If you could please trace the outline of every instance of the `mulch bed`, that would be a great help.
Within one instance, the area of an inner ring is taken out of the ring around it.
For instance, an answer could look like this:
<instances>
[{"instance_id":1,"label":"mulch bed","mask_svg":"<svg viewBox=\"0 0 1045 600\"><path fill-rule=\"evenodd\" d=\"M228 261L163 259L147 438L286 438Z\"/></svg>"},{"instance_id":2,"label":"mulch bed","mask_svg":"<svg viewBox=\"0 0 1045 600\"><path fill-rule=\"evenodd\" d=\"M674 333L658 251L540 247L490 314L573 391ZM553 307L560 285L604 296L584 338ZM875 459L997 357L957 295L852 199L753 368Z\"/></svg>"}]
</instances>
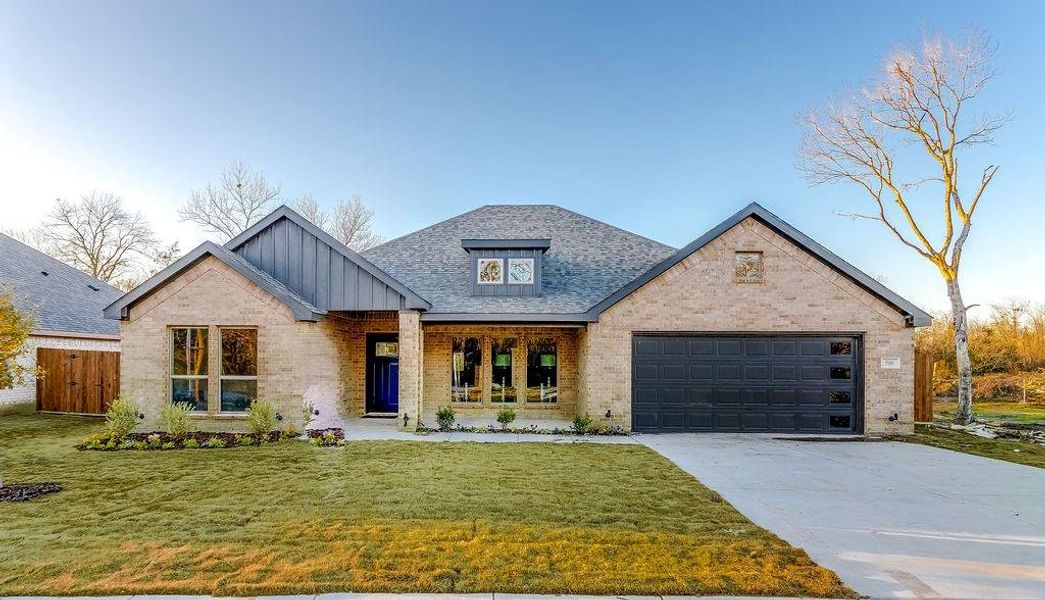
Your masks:
<instances>
[{"instance_id":1,"label":"mulch bed","mask_svg":"<svg viewBox=\"0 0 1045 600\"><path fill-rule=\"evenodd\" d=\"M61 491L62 487L56 483L44 482L42 483L16 484L6 483L0 487L0 502L17 502L28 501L49 494Z\"/></svg>"},{"instance_id":2,"label":"mulch bed","mask_svg":"<svg viewBox=\"0 0 1045 600\"><path fill-rule=\"evenodd\" d=\"M259 436L255 434L223 432L206 432L199 431L188 433L182 436L173 436L165 432L133 433L118 439L96 436L85 439L76 449L83 450L165 450L249 446L256 446L266 443L273 443L288 439L297 438L299 434L292 431L275 431ZM219 445L211 440L221 440Z\"/></svg>"}]
</instances>

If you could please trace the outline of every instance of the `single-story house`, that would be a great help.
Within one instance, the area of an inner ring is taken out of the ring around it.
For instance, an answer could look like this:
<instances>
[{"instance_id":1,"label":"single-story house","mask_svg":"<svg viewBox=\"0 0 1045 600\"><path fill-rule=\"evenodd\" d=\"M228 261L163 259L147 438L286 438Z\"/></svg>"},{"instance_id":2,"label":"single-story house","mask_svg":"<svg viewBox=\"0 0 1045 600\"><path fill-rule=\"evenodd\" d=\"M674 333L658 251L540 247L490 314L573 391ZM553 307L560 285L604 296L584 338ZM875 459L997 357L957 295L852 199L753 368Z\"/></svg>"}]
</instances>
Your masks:
<instances>
[{"instance_id":1,"label":"single-story house","mask_svg":"<svg viewBox=\"0 0 1045 600\"><path fill-rule=\"evenodd\" d=\"M590 415L596 423L637 431L714 431L866 433L910 432L913 425L913 328L930 323L930 316L757 204L752 203L680 250L554 205L486 205L357 254L292 210L283 206L223 246L206 242L108 307L105 315L120 321L123 346L122 383L123 394L143 408L146 429L160 427L156 418L165 402L191 403L203 427L237 428L252 398L271 401L290 423L300 422L302 402L339 409L347 416L395 416L401 426L432 425L438 408L453 405L459 417L491 418L501 407L513 406L522 422Z\"/></svg>"},{"instance_id":2,"label":"single-story house","mask_svg":"<svg viewBox=\"0 0 1045 600\"><path fill-rule=\"evenodd\" d=\"M36 370L38 349L68 350L74 352L118 352L120 348L120 332L118 324L103 317L103 309L121 296L123 292L8 236L0 234L0 288L11 291L14 305L20 310L31 312L35 319L34 327L18 363ZM78 393L87 390L89 394L80 393L72 406L37 406L45 410L69 408L69 412L86 412L99 413L104 410L104 392L93 387L89 390L78 381ZM0 391L0 406L37 402L37 382L31 379L22 385ZM64 375L56 373L45 374L56 380ZM63 400L70 400L70 395L66 394Z\"/></svg>"}]
</instances>

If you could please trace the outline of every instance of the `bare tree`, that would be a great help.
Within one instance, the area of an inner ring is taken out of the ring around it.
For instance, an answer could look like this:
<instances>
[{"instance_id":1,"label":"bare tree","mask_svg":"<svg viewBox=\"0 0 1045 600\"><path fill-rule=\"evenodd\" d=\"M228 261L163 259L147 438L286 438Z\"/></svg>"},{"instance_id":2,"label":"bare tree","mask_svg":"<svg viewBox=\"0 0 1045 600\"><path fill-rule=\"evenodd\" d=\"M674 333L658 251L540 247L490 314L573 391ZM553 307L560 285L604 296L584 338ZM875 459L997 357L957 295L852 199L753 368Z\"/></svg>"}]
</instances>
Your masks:
<instances>
[{"instance_id":1,"label":"bare tree","mask_svg":"<svg viewBox=\"0 0 1045 600\"><path fill-rule=\"evenodd\" d=\"M898 240L936 267L944 279L951 306L959 381L956 421L965 425L972 420L972 376L968 349L967 312L959 284L959 271L962 255L980 200L998 170L998 165L986 166L968 196L960 192L958 153L972 145L992 142L993 135L1008 118L1004 116L985 116L967 125L967 104L978 96L992 78L995 48L985 35L975 32L959 43L939 36L925 38L918 49L902 47L887 57L883 69L871 83L842 100L810 113L803 119L806 132L802 146L802 166L812 184L843 181L854 183L871 197L874 208L872 213L849 215L881 222ZM932 240L924 210L914 210L919 199L939 203L939 220L932 224L943 232L940 240ZM896 143L908 144L908 152L899 151Z\"/></svg>"},{"instance_id":2,"label":"bare tree","mask_svg":"<svg viewBox=\"0 0 1045 600\"><path fill-rule=\"evenodd\" d=\"M109 192L92 192L83 196L78 204L58 199L41 227L36 230L34 237L48 254L103 281L111 282L131 274L138 268L139 261L151 251L155 242L152 230L140 213L131 213L124 209L121 198Z\"/></svg>"},{"instance_id":3,"label":"bare tree","mask_svg":"<svg viewBox=\"0 0 1045 600\"><path fill-rule=\"evenodd\" d=\"M382 238L372 230L374 211L364 204L359 194L354 194L351 199L338 201L329 215L321 210L317 202L309 195L305 195L294 204L294 208L305 217L353 250L362 251L381 243Z\"/></svg>"},{"instance_id":4,"label":"bare tree","mask_svg":"<svg viewBox=\"0 0 1045 600\"><path fill-rule=\"evenodd\" d=\"M296 211L314 224L323 229L327 229L328 221L327 215L323 212L318 203L310 194L305 194L295 202L293 206Z\"/></svg>"},{"instance_id":5,"label":"bare tree","mask_svg":"<svg viewBox=\"0 0 1045 600\"><path fill-rule=\"evenodd\" d=\"M195 223L210 231L217 233L226 240L230 239L241 233L263 217L268 211L269 204L278 198L281 190L278 184L269 184L262 173L253 171L241 161L233 161L222 171L218 184L209 184L204 189L193 190L187 203L179 211L181 220Z\"/></svg>"}]
</instances>

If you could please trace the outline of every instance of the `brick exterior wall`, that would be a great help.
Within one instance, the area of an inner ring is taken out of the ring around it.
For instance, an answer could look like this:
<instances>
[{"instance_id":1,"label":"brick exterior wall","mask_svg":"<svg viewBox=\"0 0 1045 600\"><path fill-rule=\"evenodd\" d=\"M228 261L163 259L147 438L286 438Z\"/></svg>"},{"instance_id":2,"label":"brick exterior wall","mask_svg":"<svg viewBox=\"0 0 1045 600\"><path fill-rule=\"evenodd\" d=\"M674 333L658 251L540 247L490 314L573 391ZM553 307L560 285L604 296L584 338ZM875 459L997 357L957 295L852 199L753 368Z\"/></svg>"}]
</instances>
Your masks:
<instances>
[{"instance_id":1,"label":"brick exterior wall","mask_svg":"<svg viewBox=\"0 0 1045 600\"><path fill-rule=\"evenodd\" d=\"M339 324L331 319L316 323L295 321L289 307L213 257L208 257L133 306L128 320L121 322L123 349L121 360L122 395L135 403L146 416L140 430L157 430L162 428L159 416L161 408L170 402L170 365L169 332L171 326L205 326L209 327L208 382L208 414L196 417L196 426L203 430L239 431L246 426L242 414L220 414L218 375L221 361L217 343L220 326L256 327L258 331L258 397L273 404L286 418L281 425L301 428L303 400L308 399L321 410L321 421L342 408L346 387L343 382L339 357Z\"/></svg>"},{"instance_id":2,"label":"brick exterior wall","mask_svg":"<svg viewBox=\"0 0 1045 600\"><path fill-rule=\"evenodd\" d=\"M17 359L18 364L23 365L30 369L35 369L37 362L37 348L44 348L79 350L120 351L120 342L116 340L102 340L74 337L59 337L31 335L23 348L23 352ZM36 382L31 378L26 384L8 389L0 390L0 406L20 404L36 404Z\"/></svg>"},{"instance_id":3,"label":"brick exterior wall","mask_svg":"<svg viewBox=\"0 0 1045 600\"><path fill-rule=\"evenodd\" d=\"M443 406L452 404L460 418L481 418L494 422L497 411L506 406L514 408L519 419L572 419L576 413L579 376L577 363L579 330L575 328L471 325L424 325L423 354L423 395L422 420L429 426L435 426L435 412ZM558 383L559 395L557 403L534 403L525 401L527 339L552 337L557 343ZM481 340L483 361L481 372L482 401L478 403L451 402L451 369L452 341L454 337L476 337ZM515 338L517 343L512 356L513 367L512 371L513 381L518 390L516 403L496 403L491 401L491 340ZM401 382L404 375L401 368Z\"/></svg>"},{"instance_id":4,"label":"brick exterior wall","mask_svg":"<svg viewBox=\"0 0 1045 600\"><path fill-rule=\"evenodd\" d=\"M581 379L578 410L630 429L631 370L630 361L632 332L645 332L856 333L864 335L864 416L866 433L910 433L913 429L913 328L907 327L901 314L754 219L747 219L604 312L580 337ZM765 275L763 283L733 283L733 264L735 251L762 251ZM880 367L882 357L900 357L902 369L887 370ZM892 413L899 413L899 421L887 421ZM607 409L613 413L610 420L602 418Z\"/></svg>"}]
</instances>

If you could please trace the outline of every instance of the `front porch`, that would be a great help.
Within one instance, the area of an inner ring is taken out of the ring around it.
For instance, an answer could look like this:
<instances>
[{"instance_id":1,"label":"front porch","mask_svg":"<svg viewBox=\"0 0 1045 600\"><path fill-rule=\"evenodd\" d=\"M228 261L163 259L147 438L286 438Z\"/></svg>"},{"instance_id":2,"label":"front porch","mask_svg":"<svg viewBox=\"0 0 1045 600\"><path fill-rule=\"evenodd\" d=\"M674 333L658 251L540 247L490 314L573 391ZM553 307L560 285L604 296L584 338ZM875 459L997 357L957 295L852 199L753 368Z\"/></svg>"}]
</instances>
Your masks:
<instances>
[{"instance_id":1,"label":"front porch","mask_svg":"<svg viewBox=\"0 0 1045 600\"><path fill-rule=\"evenodd\" d=\"M332 419L319 418L321 427L340 426L344 429L381 430L393 427L414 430L420 423L435 428L437 411L445 406L454 408L457 424L467 427L497 426L496 413L509 407L517 413L513 428L567 429L578 412L578 354L581 325L508 325L423 323L416 312L371 311L327 316L340 353L340 402L337 411L317 407ZM334 415L345 421L341 424L332 422Z\"/></svg>"}]
</instances>

